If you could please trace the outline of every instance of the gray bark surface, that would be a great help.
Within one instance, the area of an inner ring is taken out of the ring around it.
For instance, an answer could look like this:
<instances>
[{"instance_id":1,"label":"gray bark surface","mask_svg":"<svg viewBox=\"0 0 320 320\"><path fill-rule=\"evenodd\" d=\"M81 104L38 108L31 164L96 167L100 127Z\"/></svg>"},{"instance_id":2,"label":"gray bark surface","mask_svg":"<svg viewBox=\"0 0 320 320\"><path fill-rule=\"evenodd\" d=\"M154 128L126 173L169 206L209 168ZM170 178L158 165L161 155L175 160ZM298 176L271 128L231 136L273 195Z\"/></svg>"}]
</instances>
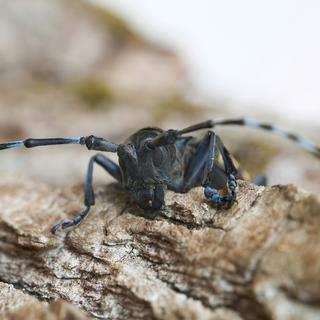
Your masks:
<instances>
[{"instance_id":1,"label":"gray bark surface","mask_svg":"<svg viewBox=\"0 0 320 320\"><path fill-rule=\"evenodd\" d=\"M238 203L228 210L217 210L205 199L201 187L186 194L167 193L165 210L154 220L145 219L141 210L130 199L118 184L96 186L96 203L87 219L69 233L54 237L49 232L50 227L62 219L72 217L82 209L82 185L57 189L22 178L3 176L0 185L0 318L9 319L10 312L16 315L11 319L17 319L29 309L41 309L41 314L54 313L57 319L65 319L61 314L61 307L77 319L81 318L74 306L82 309L91 317L106 319L314 319L320 319L320 201L313 196L291 185L266 188L240 182ZM74 305L57 301L63 299Z\"/></svg>"}]
</instances>

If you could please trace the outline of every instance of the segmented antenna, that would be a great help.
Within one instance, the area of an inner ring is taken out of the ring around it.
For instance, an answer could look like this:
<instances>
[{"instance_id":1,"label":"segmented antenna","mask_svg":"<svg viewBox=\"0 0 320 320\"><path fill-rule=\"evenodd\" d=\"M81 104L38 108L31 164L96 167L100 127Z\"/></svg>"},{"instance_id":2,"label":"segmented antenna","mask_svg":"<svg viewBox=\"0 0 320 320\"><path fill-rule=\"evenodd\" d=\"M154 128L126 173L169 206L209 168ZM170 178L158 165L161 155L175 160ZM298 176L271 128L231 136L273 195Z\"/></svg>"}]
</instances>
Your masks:
<instances>
[{"instance_id":1,"label":"segmented antenna","mask_svg":"<svg viewBox=\"0 0 320 320\"><path fill-rule=\"evenodd\" d=\"M217 126L226 125L235 125L256 128L268 131L286 138L300 145L304 149L308 151L318 158L320 158L320 149L317 145L312 142L286 130L277 127L272 125L253 120L245 119L221 119L217 120L209 120L195 124L189 127L183 129L177 130L169 130L165 131L155 138L151 140L148 144L149 148L154 148L166 144L174 143L181 135L199 130L206 129L211 129Z\"/></svg>"},{"instance_id":2,"label":"segmented antenna","mask_svg":"<svg viewBox=\"0 0 320 320\"><path fill-rule=\"evenodd\" d=\"M106 139L98 137L91 135L91 136L72 138L48 138L40 139L30 138L25 140L21 140L10 142L0 144L0 151L5 149L22 147L31 148L35 147L56 145L73 144L84 145L90 150L94 150L112 152L117 152L118 145Z\"/></svg>"},{"instance_id":3,"label":"segmented antenna","mask_svg":"<svg viewBox=\"0 0 320 320\"><path fill-rule=\"evenodd\" d=\"M253 120L247 119L227 119L221 120L213 121L213 126L222 125L237 125L255 128L261 129L270 132L288 139L294 142L299 145L306 150L310 152L315 156L320 158L320 148L312 142L297 135L286 130L273 125L268 124Z\"/></svg>"},{"instance_id":4,"label":"segmented antenna","mask_svg":"<svg viewBox=\"0 0 320 320\"><path fill-rule=\"evenodd\" d=\"M32 139L21 140L5 143L0 144L0 150L8 149L9 148L13 148L24 147L29 148L41 146L55 145L64 144L80 144L80 138L59 138L39 139L34 139L30 138Z\"/></svg>"}]
</instances>

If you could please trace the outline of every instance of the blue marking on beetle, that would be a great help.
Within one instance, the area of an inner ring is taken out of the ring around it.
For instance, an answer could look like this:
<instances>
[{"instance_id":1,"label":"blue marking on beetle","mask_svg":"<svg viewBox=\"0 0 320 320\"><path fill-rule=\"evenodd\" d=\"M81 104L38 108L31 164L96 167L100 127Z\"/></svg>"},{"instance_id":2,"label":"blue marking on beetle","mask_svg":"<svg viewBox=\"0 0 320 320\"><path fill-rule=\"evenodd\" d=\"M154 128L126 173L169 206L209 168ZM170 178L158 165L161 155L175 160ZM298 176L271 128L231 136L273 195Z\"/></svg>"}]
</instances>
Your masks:
<instances>
[{"instance_id":1,"label":"blue marking on beetle","mask_svg":"<svg viewBox=\"0 0 320 320\"><path fill-rule=\"evenodd\" d=\"M68 143L73 144L80 144L81 138L67 138L65 139L66 141L64 142Z\"/></svg>"},{"instance_id":2,"label":"blue marking on beetle","mask_svg":"<svg viewBox=\"0 0 320 320\"><path fill-rule=\"evenodd\" d=\"M272 127L272 131L277 134L286 138L290 138L289 136L289 132L282 129L278 127Z\"/></svg>"},{"instance_id":3,"label":"blue marking on beetle","mask_svg":"<svg viewBox=\"0 0 320 320\"><path fill-rule=\"evenodd\" d=\"M216 190L208 186L207 186L204 191L206 197L211 198L214 193L216 192Z\"/></svg>"},{"instance_id":4,"label":"blue marking on beetle","mask_svg":"<svg viewBox=\"0 0 320 320\"><path fill-rule=\"evenodd\" d=\"M319 152L316 145L315 145L309 141L300 137L299 137L296 142L300 145L306 149L311 152Z\"/></svg>"},{"instance_id":5,"label":"blue marking on beetle","mask_svg":"<svg viewBox=\"0 0 320 320\"><path fill-rule=\"evenodd\" d=\"M219 194L213 194L211 198L214 202L220 202L221 200L221 198Z\"/></svg>"},{"instance_id":6,"label":"blue marking on beetle","mask_svg":"<svg viewBox=\"0 0 320 320\"><path fill-rule=\"evenodd\" d=\"M11 142L7 143L7 148L15 148L19 147L24 146L23 141L24 140L20 140L20 141Z\"/></svg>"},{"instance_id":7,"label":"blue marking on beetle","mask_svg":"<svg viewBox=\"0 0 320 320\"><path fill-rule=\"evenodd\" d=\"M281 128L273 126L270 126L270 130L274 133L276 134L292 140L301 146L308 151L312 153L316 153L319 154L319 149L316 145L309 141L305 139L295 135L290 134L289 132ZM247 119L243 122L245 126L247 126L257 128L262 128L263 130L263 125L257 121Z\"/></svg>"},{"instance_id":8,"label":"blue marking on beetle","mask_svg":"<svg viewBox=\"0 0 320 320\"><path fill-rule=\"evenodd\" d=\"M244 120L244 125L247 126L258 128L260 127L260 123L258 121L247 119Z\"/></svg>"},{"instance_id":9,"label":"blue marking on beetle","mask_svg":"<svg viewBox=\"0 0 320 320\"><path fill-rule=\"evenodd\" d=\"M217 203L217 204L222 206L226 204L226 200L225 198L220 196L217 192L218 191L210 187L206 187L204 190L204 193L206 197L211 199L213 202Z\"/></svg>"},{"instance_id":10,"label":"blue marking on beetle","mask_svg":"<svg viewBox=\"0 0 320 320\"><path fill-rule=\"evenodd\" d=\"M281 136L288 138L289 132L285 130L278 127L272 126L270 126L270 130L275 133ZM244 125L247 126L257 128L262 128L263 130L263 124L259 122L254 120L253 120L248 119L244 120Z\"/></svg>"}]
</instances>

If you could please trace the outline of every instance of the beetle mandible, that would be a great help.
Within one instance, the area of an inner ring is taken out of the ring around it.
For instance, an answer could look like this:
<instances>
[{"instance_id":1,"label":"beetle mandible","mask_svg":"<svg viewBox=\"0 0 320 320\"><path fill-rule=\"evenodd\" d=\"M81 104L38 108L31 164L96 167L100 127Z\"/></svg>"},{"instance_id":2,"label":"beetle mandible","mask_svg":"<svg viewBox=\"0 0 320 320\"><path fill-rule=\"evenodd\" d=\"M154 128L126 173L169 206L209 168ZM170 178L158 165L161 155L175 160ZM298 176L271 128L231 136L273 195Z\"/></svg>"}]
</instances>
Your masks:
<instances>
[{"instance_id":1,"label":"beetle mandible","mask_svg":"<svg viewBox=\"0 0 320 320\"><path fill-rule=\"evenodd\" d=\"M258 128L279 134L299 144L305 149L320 158L320 148L308 141L284 130L271 125L258 122L253 120L238 119L206 120L205 121L180 130L163 130L159 128L151 127L143 128L132 135L122 144L116 144L106 139L94 136L90 136L75 138L68 138L28 139L0 144L0 150L9 148L22 147L30 148L34 147L63 144L77 144L86 146L90 150L117 153L119 160L119 165L100 153L95 155L90 159L84 186L84 201L85 207L81 213L72 220L63 221L50 228L54 235L59 228L65 229L78 224L82 219L88 215L90 209L95 203L95 199L93 187L93 168L95 163L100 165L129 191L133 199L143 210L147 218L154 218L165 204L165 193L167 189L175 192L184 193L195 187L202 186L206 197L219 207L230 208L237 200L237 179L243 177L234 162L232 157L220 138L214 131L210 130L200 137L187 135L192 132L203 129L212 129L218 125L238 125ZM266 181L264 177L260 176L252 181L259 185L265 185ZM226 194L222 196L217 190L225 190Z\"/></svg>"}]
</instances>

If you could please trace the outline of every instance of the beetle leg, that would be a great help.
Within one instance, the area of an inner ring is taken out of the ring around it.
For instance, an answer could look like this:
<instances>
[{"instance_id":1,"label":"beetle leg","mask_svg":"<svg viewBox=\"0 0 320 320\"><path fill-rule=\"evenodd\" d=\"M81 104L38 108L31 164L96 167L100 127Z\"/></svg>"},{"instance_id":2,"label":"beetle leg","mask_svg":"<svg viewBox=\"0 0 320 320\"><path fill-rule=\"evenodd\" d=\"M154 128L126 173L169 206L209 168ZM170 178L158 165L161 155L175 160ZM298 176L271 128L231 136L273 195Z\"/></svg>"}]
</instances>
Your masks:
<instances>
[{"instance_id":1,"label":"beetle leg","mask_svg":"<svg viewBox=\"0 0 320 320\"><path fill-rule=\"evenodd\" d=\"M85 197L84 201L85 207L82 212L73 219L60 222L51 228L51 233L55 234L57 230L61 228L64 229L76 225L82 221L85 218L89 212L90 208L95 204L95 199L93 187L93 169L94 163L98 164L111 174L114 178L121 182L121 174L119 166L111 160L100 154L97 154L90 159L85 180L85 184L84 189Z\"/></svg>"},{"instance_id":2,"label":"beetle leg","mask_svg":"<svg viewBox=\"0 0 320 320\"><path fill-rule=\"evenodd\" d=\"M210 176L210 174L212 174L213 169L216 156L216 144L217 138L216 134L211 131L209 131L210 138L209 147L208 157L206 165L204 170L202 184L205 185L209 182Z\"/></svg>"},{"instance_id":3,"label":"beetle leg","mask_svg":"<svg viewBox=\"0 0 320 320\"><path fill-rule=\"evenodd\" d=\"M219 195L216 189L209 187L210 186L205 187L204 192L206 197L209 198L219 206L227 206L227 208L230 208L236 200L237 196L236 187L237 189L237 182L236 177L232 174L230 174L228 178L228 184L230 192L230 194L226 196L221 196Z\"/></svg>"},{"instance_id":4,"label":"beetle leg","mask_svg":"<svg viewBox=\"0 0 320 320\"><path fill-rule=\"evenodd\" d=\"M209 131L206 135L199 143L196 147L194 153L188 160L186 164L186 168L183 179L183 182L176 185L171 189L177 192L187 192L191 189L197 186L214 186L217 188L224 188L227 181L227 178L224 170L215 164L215 160L217 151L217 137L213 131ZM213 174L214 176L214 182L213 179Z\"/></svg>"},{"instance_id":5,"label":"beetle leg","mask_svg":"<svg viewBox=\"0 0 320 320\"><path fill-rule=\"evenodd\" d=\"M55 235L58 229L62 228L63 229L73 226L77 224L86 217L90 210L90 205L89 207L85 207L81 213L74 218L75 219L63 221L55 225L51 228L51 233Z\"/></svg>"},{"instance_id":6,"label":"beetle leg","mask_svg":"<svg viewBox=\"0 0 320 320\"><path fill-rule=\"evenodd\" d=\"M237 180L236 178L237 170L228 151L218 136L216 135L217 147L222 156L225 168L226 173L228 178L228 185L230 193L226 196L220 196L217 191L217 190L207 185L208 183L210 173L208 169L213 167L215 156L215 143L214 145L214 149L210 150L208 160L207 169L205 173L207 176L204 176L204 179L208 179L204 183L205 188L204 192L206 197L210 198L214 202L219 206L226 206L230 208L236 200L237 196L236 187L237 189Z\"/></svg>"},{"instance_id":7,"label":"beetle leg","mask_svg":"<svg viewBox=\"0 0 320 320\"><path fill-rule=\"evenodd\" d=\"M120 183L122 182L121 172L119 166L114 162L112 160L101 154L98 154L94 156L95 160L95 162L101 166L104 169L114 178Z\"/></svg>"},{"instance_id":8,"label":"beetle leg","mask_svg":"<svg viewBox=\"0 0 320 320\"><path fill-rule=\"evenodd\" d=\"M209 131L208 134L201 142L198 146L195 155L190 159L190 163L188 164L186 172L184 178L184 189L189 190L195 186L195 185L203 183L204 178L201 179L202 175L206 179L208 175L209 171L211 171L214 162L216 143L216 136L214 132ZM212 164L205 158L212 158ZM202 173L204 169L204 175Z\"/></svg>"}]
</instances>

